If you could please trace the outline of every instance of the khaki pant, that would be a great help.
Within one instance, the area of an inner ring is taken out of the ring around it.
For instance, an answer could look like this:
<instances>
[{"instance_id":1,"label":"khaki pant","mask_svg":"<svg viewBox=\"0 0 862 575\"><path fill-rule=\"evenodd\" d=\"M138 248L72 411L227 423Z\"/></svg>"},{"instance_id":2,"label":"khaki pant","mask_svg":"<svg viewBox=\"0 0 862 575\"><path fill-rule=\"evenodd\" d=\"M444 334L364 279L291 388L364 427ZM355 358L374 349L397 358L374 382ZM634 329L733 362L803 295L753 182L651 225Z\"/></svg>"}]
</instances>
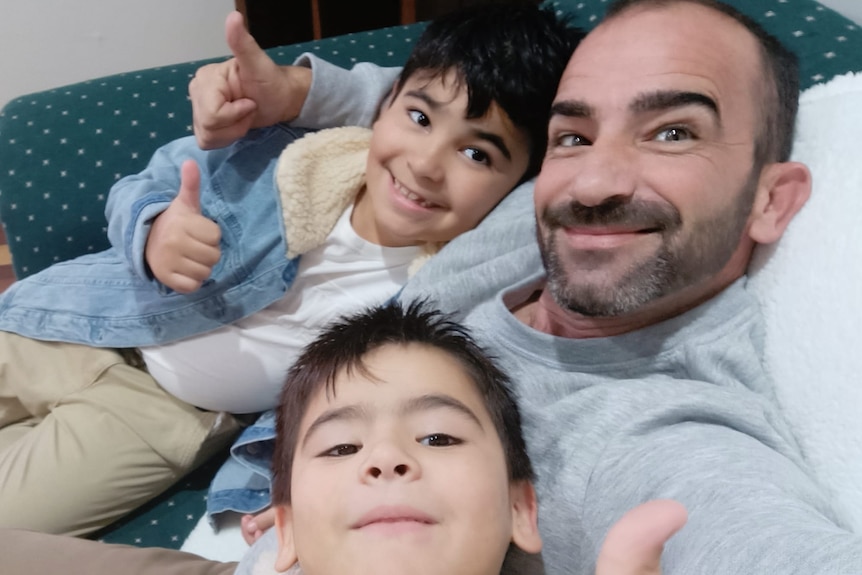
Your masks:
<instances>
[{"instance_id":1,"label":"khaki pant","mask_svg":"<svg viewBox=\"0 0 862 575\"><path fill-rule=\"evenodd\" d=\"M0 529L0 571L5 575L115 575L120 573L132 575L232 575L237 563L224 563L206 560L192 554L160 548L138 548L129 546L107 544L68 537L16 530Z\"/></svg>"},{"instance_id":2,"label":"khaki pant","mask_svg":"<svg viewBox=\"0 0 862 575\"><path fill-rule=\"evenodd\" d=\"M88 533L105 526L159 494L230 441L240 427L233 416L198 410L163 391L146 371L128 365L117 351L72 344L39 341L0 331L0 526L76 535Z\"/></svg>"}]
</instances>

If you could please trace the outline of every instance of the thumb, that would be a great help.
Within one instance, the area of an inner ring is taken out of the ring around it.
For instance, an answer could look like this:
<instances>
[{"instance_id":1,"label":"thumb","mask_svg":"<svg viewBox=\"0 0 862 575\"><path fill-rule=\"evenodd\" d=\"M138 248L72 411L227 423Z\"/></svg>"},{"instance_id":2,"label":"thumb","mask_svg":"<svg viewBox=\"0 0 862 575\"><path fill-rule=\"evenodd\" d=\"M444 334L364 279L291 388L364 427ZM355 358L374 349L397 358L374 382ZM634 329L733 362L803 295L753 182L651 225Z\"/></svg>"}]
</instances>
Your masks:
<instances>
[{"instance_id":1,"label":"thumb","mask_svg":"<svg viewBox=\"0 0 862 575\"><path fill-rule=\"evenodd\" d=\"M253 37L247 30L241 13L234 11L227 16L225 23L225 33L227 44L236 60L240 70L253 77L259 61L263 58L268 60L269 56L262 50Z\"/></svg>"},{"instance_id":2,"label":"thumb","mask_svg":"<svg viewBox=\"0 0 862 575\"><path fill-rule=\"evenodd\" d=\"M598 557L596 575L661 575L661 557L664 545L687 521L687 513L682 504L672 500L653 500L640 505L629 511L609 530Z\"/></svg>"},{"instance_id":3,"label":"thumb","mask_svg":"<svg viewBox=\"0 0 862 575\"><path fill-rule=\"evenodd\" d=\"M174 201L178 202L199 213L201 212L200 199L200 174L198 166L194 160L189 159L182 163L180 175L180 188Z\"/></svg>"}]
</instances>

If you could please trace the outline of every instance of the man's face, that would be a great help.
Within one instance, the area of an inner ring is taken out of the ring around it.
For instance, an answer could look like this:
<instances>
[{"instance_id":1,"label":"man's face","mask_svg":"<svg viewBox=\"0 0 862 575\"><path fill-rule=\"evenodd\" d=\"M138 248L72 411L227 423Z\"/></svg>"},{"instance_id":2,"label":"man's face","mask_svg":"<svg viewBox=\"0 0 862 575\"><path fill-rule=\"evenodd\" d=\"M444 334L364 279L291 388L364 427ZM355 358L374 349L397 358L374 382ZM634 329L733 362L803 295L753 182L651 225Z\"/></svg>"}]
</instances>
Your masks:
<instances>
[{"instance_id":1,"label":"man's face","mask_svg":"<svg viewBox=\"0 0 862 575\"><path fill-rule=\"evenodd\" d=\"M339 374L333 395L322 390L312 401L301 423L299 439L293 464L289 513L293 541L303 571L309 575L393 574L497 574L513 534L513 497L517 498L517 488L510 485L502 444L473 382L454 358L436 348L412 344L405 346L388 345L374 351L365 358L370 377L359 372Z\"/></svg>"},{"instance_id":2,"label":"man's face","mask_svg":"<svg viewBox=\"0 0 862 575\"><path fill-rule=\"evenodd\" d=\"M619 316L635 312L672 294L681 309L726 286L743 273L753 244L745 231L760 176L753 168L754 142L760 129L759 51L756 41L743 27L726 16L698 5L684 3L662 8L634 8L594 30L577 49L562 78L549 125L549 150L534 189L540 242L548 273L548 287L559 306L589 316Z\"/></svg>"},{"instance_id":3,"label":"man's face","mask_svg":"<svg viewBox=\"0 0 862 575\"><path fill-rule=\"evenodd\" d=\"M481 118L465 119L468 101L466 85L458 85L454 72L438 77L417 74L410 77L392 101L384 105L374 126L367 164L367 185L354 208L352 224L359 235L369 241L388 246L400 246L447 241L472 228L518 183L526 170L529 159L529 148L525 137L495 102Z\"/></svg>"}]
</instances>

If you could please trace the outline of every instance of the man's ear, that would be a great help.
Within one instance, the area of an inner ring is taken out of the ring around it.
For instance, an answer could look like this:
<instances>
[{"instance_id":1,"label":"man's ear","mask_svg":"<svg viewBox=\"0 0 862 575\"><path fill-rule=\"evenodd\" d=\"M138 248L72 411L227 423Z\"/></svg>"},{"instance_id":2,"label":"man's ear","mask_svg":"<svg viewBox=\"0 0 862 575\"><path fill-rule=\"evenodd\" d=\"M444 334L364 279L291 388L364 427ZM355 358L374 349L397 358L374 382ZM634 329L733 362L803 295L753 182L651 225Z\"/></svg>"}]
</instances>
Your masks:
<instances>
[{"instance_id":1,"label":"man's ear","mask_svg":"<svg viewBox=\"0 0 862 575\"><path fill-rule=\"evenodd\" d=\"M527 553L538 553L542 548L542 542L539 534L537 500L532 482L524 480L513 482L510 487L510 499L512 507L512 542Z\"/></svg>"},{"instance_id":2,"label":"man's ear","mask_svg":"<svg viewBox=\"0 0 862 575\"><path fill-rule=\"evenodd\" d=\"M759 181L749 228L749 236L758 244L769 244L779 240L792 219L809 198L812 186L811 173L805 165L797 162L771 163L764 168Z\"/></svg>"},{"instance_id":3,"label":"man's ear","mask_svg":"<svg viewBox=\"0 0 862 575\"><path fill-rule=\"evenodd\" d=\"M292 513L290 506L284 505L279 505L274 507L275 515L275 526L278 543L278 551L275 566L276 570L280 572L286 571L296 563L298 559L295 547L293 534Z\"/></svg>"}]
</instances>

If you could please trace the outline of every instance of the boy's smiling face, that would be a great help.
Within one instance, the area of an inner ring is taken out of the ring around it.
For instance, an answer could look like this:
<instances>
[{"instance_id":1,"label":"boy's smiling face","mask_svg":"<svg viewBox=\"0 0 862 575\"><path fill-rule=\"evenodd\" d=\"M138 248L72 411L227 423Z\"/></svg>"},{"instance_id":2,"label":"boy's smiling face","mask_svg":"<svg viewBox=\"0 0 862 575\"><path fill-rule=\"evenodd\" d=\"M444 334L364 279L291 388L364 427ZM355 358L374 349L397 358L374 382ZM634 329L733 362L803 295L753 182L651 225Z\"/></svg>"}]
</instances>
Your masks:
<instances>
[{"instance_id":1,"label":"boy's smiling face","mask_svg":"<svg viewBox=\"0 0 862 575\"><path fill-rule=\"evenodd\" d=\"M291 477L291 506L276 508L280 547L278 569L285 569L297 556L306 575L397 574L498 574L508 545L513 541L527 551L536 552L542 547L537 533L535 499L529 482L510 483L502 445L477 388L458 361L439 349L419 344L389 345L373 350L363 359L368 372L340 373L335 384L335 395L322 389L311 401L301 423Z\"/></svg>"},{"instance_id":2,"label":"boy's smiling face","mask_svg":"<svg viewBox=\"0 0 862 575\"><path fill-rule=\"evenodd\" d=\"M447 241L472 228L520 181L528 166L529 150L525 135L515 127L497 104L493 103L483 118L465 119L468 101L466 86L459 84L455 71L434 77L417 73L410 77L390 102L385 103L374 125L367 165L367 186L358 198L353 212L352 223L357 233L368 241L389 246L400 246Z\"/></svg>"}]
</instances>

